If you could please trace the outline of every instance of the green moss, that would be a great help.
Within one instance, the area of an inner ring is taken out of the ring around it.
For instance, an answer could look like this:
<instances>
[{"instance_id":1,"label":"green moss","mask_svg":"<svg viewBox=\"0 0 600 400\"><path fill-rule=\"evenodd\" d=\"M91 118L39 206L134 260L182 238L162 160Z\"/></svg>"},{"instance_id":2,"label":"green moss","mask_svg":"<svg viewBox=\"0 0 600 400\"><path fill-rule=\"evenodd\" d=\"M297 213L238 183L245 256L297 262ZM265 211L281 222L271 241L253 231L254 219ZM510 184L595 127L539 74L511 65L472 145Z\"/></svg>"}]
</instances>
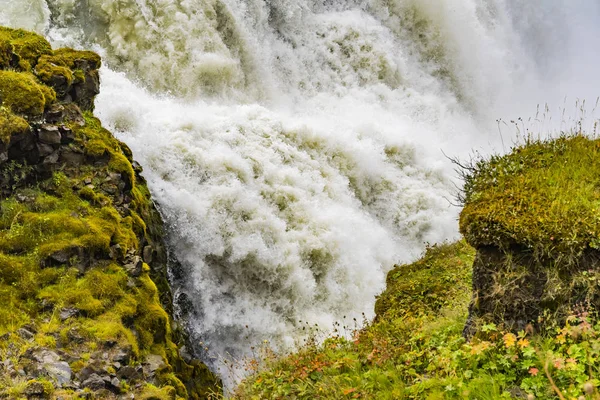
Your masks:
<instances>
[{"instance_id":1,"label":"green moss","mask_svg":"<svg viewBox=\"0 0 600 400\"><path fill-rule=\"evenodd\" d=\"M44 85L40 85L39 87L44 97L45 105L45 107L47 107L56 101L57 97L56 91L52 88L48 86Z\"/></svg>"},{"instance_id":2,"label":"green moss","mask_svg":"<svg viewBox=\"0 0 600 400\"><path fill-rule=\"evenodd\" d=\"M30 129L29 125L27 121L21 117L15 115L8 109L4 107L0 107L0 141L7 145L9 143L12 136L25 133Z\"/></svg>"},{"instance_id":3,"label":"green moss","mask_svg":"<svg viewBox=\"0 0 600 400\"><path fill-rule=\"evenodd\" d=\"M132 187L135 183L135 173L131 164L127 158L123 155L119 153L113 153L111 156L111 160L109 163L109 169L115 172L121 173L121 174Z\"/></svg>"},{"instance_id":4,"label":"green moss","mask_svg":"<svg viewBox=\"0 0 600 400\"><path fill-rule=\"evenodd\" d=\"M386 290L377 298L375 309L378 318L395 319L434 313L443 308L448 308L452 306L464 308L469 301L471 294L470 277L475 251L463 241L457 243L440 245L429 248L423 257L415 263L408 265L398 266L388 273Z\"/></svg>"},{"instance_id":5,"label":"green moss","mask_svg":"<svg viewBox=\"0 0 600 400\"><path fill-rule=\"evenodd\" d=\"M170 339L171 334L169 317L160 304L158 296L158 291L155 285L146 272L140 278L140 284L137 299L138 308L137 311L138 318L136 320L135 325L140 335L140 345L145 348L150 348L156 343L164 343Z\"/></svg>"},{"instance_id":6,"label":"green moss","mask_svg":"<svg viewBox=\"0 0 600 400\"><path fill-rule=\"evenodd\" d=\"M188 393L186 388L176 375L172 373L165 373L159 375L158 379L162 382L164 386L170 386L174 388L177 396L185 399L189 399Z\"/></svg>"},{"instance_id":7,"label":"green moss","mask_svg":"<svg viewBox=\"0 0 600 400\"><path fill-rule=\"evenodd\" d=\"M76 125L72 127L77 135L86 143L85 148L86 154L90 156L100 158L100 157L109 156L108 168L112 171L120 173L126 180L129 186L133 189L135 185L135 173L129 159L123 154L122 149L123 144L114 138L111 133L102 127L99 121L91 113L87 112L84 115L86 119L86 124L83 128Z\"/></svg>"},{"instance_id":8,"label":"green moss","mask_svg":"<svg viewBox=\"0 0 600 400\"><path fill-rule=\"evenodd\" d=\"M139 396L140 400L175 400L177 396L176 389L171 386L166 386L160 388L150 384L146 384L143 389Z\"/></svg>"},{"instance_id":9,"label":"green moss","mask_svg":"<svg viewBox=\"0 0 600 400\"><path fill-rule=\"evenodd\" d=\"M41 36L34 33L19 29L15 29L0 27L0 54L4 52L4 57L0 56L0 61L5 60L9 57L13 56L6 53L11 52L17 56L19 61L19 67L24 71L28 71L37 64L37 61L42 55L51 53L52 49L48 41ZM8 67L5 63L1 63L0 66ZM8 64L12 66L9 58Z\"/></svg>"},{"instance_id":10,"label":"green moss","mask_svg":"<svg viewBox=\"0 0 600 400\"><path fill-rule=\"evenodd\" d=\"M13 63L14 63L16 55L14 53L14 47L11 42L8 38L0 36L0 69L10 68Z\"/></svg>"},{"instance_id":11,"label":"green moss","mask_svg":"<svg viewBox=\"0 0 600 400\"><path fill-rule=\"evenodd\" d=\"M97 54L93 52L76 50L69 48L62 48L54 51L49 55L41 57L38 64L51 64L55 66L61 66L73 71L72 74L81 75L82 73L80 66L83 62L87 63L90 69L99 69L101 66L101 57Z\"/></svg>"},{"instance_id":12,"label":"green moss","mask_svg":"<svg viewBox=\"0 0 600 400\"><path fill-rule=\"evenodd\" d=\"M36 75L40 78L41 81L47 84L52 84L52 79L58 76L64 78L65 86L71 85L74 79L72 70L67 66L57 63L53 55L45 55L40 58L35 70Z\"/></svg>"},{"instance_id":13,"label":"green moss","mask_svg":"<svg viewBox=\"0 0 600 400\"><path fill-rule=\"evenodd\" d=\"M530 142L516 148L507 156L496 156L478 162L466 178L465 189L465 205L460 218L460 229L468 242L473 246L493 245L502 248L508 248L513 245L524 246L540 257L551 257L567 264L579 257L586 249L600 249L600 140L594 140L581 136L573 136L548 141Z\"/></svg>"},{"instance_id":14,"label":"green moss","mask_svg":"<svg viewBox=\"0 0 600 400\"><path fill-rule=\"evenodd\" d=\"M97 192L93 189L89 187L83 187L79 192L80 197L89 201L94 205L105 206L110 205L112 202L110 198L103 193Z\"/></svg>"},{"instance_id":15,"label":"green moss","mask_svg":"<svg viewBox=\"0 0 600 400\"><path fill-rule=\"evenodd\" d=\"M46 105L46 96L44 92L31 74L11 71L0 71L0 105L10 109L14 114L21 114L30 117L40 117L42 114Z\"/></svg>"},{"instance_id":16,"label":"green moss","mask_svg":"<svg viewBox=\"0 0 600 400\"><path fill-rule=\"evenodd\" d=\"M81 325L85 333L90 341L103 343L108 342L117 342L121 347L130 348L135 356L139 356L139 349L137 340L133 332L123 324L122 316L114 312L107 312L94 319L86 319L82 321Z\"/></svg>"},{"instance_id":17,"label":"green moss","mask_svg":"<svg viewBox=\"0 0 600 400\"><path fill-rule=\"evenodd\" d=\"M60 85L64 91L73 83L81 82L85 82L85 73L81 68L86 64L86 68L94 70L100 68L101 64L101 57L95 53L87 51L80 51L67 48L63 48L55 51L50 54L41 56L35 69L35 73L39 77L41 81L49 85Z\"/></svg>"},{"instance_id":18,"label":"green moss","mask_svg":"<svg viewBox=\"0 0 600 400\"><path fill-rule=\"evenodd\" d=\"M54 392L54 387L52 383L45 379L38 379L36 380L32 380L28 381L25 387L25 391L31 389L35 388L36 392L40 393L41 398L50 398Z\"/></svg>"}]
</instances>

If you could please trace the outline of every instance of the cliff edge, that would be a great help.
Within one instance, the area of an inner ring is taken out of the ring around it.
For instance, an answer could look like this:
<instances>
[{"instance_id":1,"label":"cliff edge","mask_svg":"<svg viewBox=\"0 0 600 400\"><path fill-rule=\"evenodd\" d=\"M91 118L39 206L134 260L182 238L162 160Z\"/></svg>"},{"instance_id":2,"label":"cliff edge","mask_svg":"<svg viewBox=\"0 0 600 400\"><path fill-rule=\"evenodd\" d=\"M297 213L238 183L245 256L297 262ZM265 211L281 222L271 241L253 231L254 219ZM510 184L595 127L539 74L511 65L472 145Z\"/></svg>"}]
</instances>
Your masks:
<instances>
[{"instance_id":1,"label":"cliff edge","mask_svg":"<svg viewBox=\"0 0 600 400\"><path fill-rule=\"evenodd\" d=\"M173 327L170 292L167 277L167 258L160 215L153 204L139 165L133 160L130 149L107 131L93 115L94 98L99 92L100 57L94 53L69 49L54 50L44 38L26 31L0 28L0 305L0 398L51 399L149 399L204 398L219 391L219 382L202 363L189 357L183 348L185 337Z\"/></svg>"}]
</instances>

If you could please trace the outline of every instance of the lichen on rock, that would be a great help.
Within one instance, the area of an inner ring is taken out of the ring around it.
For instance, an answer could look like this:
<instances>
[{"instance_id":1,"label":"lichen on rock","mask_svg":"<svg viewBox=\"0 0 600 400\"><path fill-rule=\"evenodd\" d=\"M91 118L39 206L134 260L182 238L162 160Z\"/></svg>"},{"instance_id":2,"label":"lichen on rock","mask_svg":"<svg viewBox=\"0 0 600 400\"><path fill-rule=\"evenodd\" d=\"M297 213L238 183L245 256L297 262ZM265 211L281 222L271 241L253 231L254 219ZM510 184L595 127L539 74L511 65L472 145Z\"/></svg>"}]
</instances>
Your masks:
<instances>
[{"instance_id":1,"label":"lichen on rock","mask_svg":"<svg viewBox=\"0 0 600 400\"><path fill-rule=\"evenodd\" d=\"M99 57L92 53L67 49L53 51L43 38L23 31L0 28L0 305L0 390L0 398L80 398L115 399L129 394L137 398L203 398L211 391L218 391L218 380L197 360L184 361L178 351L185 337L173 328L170 291L167 279L167 255L162 239L162 221L151 199L139 166L133 167L130 149L101 126L91 113L98 86Z\"/></svg>"}]
</instances>

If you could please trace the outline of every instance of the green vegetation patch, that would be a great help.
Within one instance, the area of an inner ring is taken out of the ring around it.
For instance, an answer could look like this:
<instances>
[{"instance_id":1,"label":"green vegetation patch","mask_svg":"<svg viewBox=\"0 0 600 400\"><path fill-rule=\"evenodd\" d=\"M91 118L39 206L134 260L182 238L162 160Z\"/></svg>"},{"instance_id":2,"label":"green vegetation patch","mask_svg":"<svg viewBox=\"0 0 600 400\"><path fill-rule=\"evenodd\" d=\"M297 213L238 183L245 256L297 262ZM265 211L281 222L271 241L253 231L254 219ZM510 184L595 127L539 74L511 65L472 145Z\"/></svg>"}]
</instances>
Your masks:
<instances>
[{"instance_id":1,"label":"green vegetation patch","mask_svg":"<svg viewBox=\"0 0 600 400\"><path fill-rule=\"evenodd\" d=\"M372 324L353 334L352 339L336 337L328 339L321 345L311 341L294 354L278 357L267 351L262 352L262 364L250 359L246 367L255 373L238 387L233 397L237 399L276 399L285 398L308 399L457 399L490 400L519 398L532 399L597 399L600 395L597 388L600 384L600 326L592 315L582 311L570 317L564 326L537 333L522 331L517 333L503 332L494 324L484 324L476 337L467 343L462 333L467 315L470 279L465 263L472 259L474 251L462 242L451 245L434 246L416 263L395 268L388 277L388 287L380 298L380 313Z\"/></svg>"},{"instance_id":2,"label":"green vegetation patch","mask_svg":"<svg viewBox=\"0 0 600 400\"><path fill-rule=\"evenodd\" d=\"M600 245L600 140L587 138L583 136L567 136L552 140L526 143L513 149L510 154L503 156L493 156L488 160L481 160L468 170L464 191L465 205L460 218L460 230L471 245L475 247L491 245L506 249L515 244L529 249L539 257L548 257L565 260L569 263L577 258L587 249L598 249Z\"/></svg>"},{"instance_id":3,"label":"green vegetation patch","mask_svg":"<svg viewBox=\"0 0 600 400\"><path fill-rule=\"evenodd\" d=\"M30 127L27 121L21 117L15 115L8 109L4 107L0 106L0 141L6 145L8 145L12 136L21 134L25 133L29 131Z\"/></svg>"},{"instance_id":4,"label":"green vegetation patch","mask_svg":"<svg viewBox=\"0 0 600 400\"><path fill-rule=\"evenodd\" d=\"M38 83L33 75L25 72L5 71L0 71L0 105L9 109L14 113L28 117L37 118L41 117L46 106L50 104L57 97L53 90Z\"/></svg>"},{"instance_id":5,"label":"green vegetation patch","mask_svg":"<svg viewBox=\"0 0 600 400\"><path fill-rule=\"evenodd\" d=\"M64 48L51 52L53 53L41 56L35 69L36 74L44 83L51 84L53 79L59 76L64 78L66 86L70 85L74 80L81 81L85 80L84 72L81 68L85 67L94 70L100 68L101 64L101 59L99 55L93 52L74 50L70 48Z\"/></svg>"},{"instance_id":6,"label":"green vegetation patch","mask_svg":"<svg viewBox=\"0 0 600 400\"><path fill-rule=\"evenodd\" d=\"M0 27L0 68L15 67L14 62L16 57L17 64L20 69L24 71L28 71L36 65L40 56L51 53L52 49L48 41L41 36L34 33L19 29L13 29L4 27Z\"/></svg>"},{"instance_id":7,"label":"green vegetation patch","mask_svg":"<svg viewBox=\"0 0 600 400\"><path fill-rule=\"evenodd\" d=\"M470 277L475 251L463 241L450 245L431 246L421 259L410 265L397 266L388 273L386 290L378 297L375 308L378 318L399 318L429 314L437 312L441 309L455 304L462 307L469 302L471 294Z\"/></svg>"},{"instance_id":8,"label":"green vegetation patch","mask_svg":"<svg viewBox=\"0 0 600 400\"><path fill-rule=\"evenodd\" d=\"M145 190L142 188L135 188L135 184L136 180L134 171L130 161L123 153L124 144L119 141L107 130L102 127L100 121L90 112L85 112L84 115L86 123L83 127L74 124L72 128L76 134L78 139L85 143L85 151L87 155L97 158L109 157L109 162L108 166L111 171L120 173L127 182L130 188L134 188L133 194L134 198L138 200L139 206L146 205L151 205L148 197L139 195L139 190Z\"/></svg>"}]
</instances>

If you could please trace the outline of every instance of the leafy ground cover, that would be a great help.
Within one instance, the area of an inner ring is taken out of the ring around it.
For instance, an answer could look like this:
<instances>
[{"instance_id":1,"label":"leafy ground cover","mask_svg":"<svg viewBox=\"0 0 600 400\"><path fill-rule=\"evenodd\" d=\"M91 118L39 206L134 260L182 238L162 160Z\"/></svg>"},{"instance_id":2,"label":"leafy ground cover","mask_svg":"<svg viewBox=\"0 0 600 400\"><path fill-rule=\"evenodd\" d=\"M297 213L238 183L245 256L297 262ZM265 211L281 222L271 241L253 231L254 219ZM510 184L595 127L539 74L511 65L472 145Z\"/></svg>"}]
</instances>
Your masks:
<instances>
[{"instance_id":1,"label":"leafy ground cover","mask_svg":"<svg viewBox=\"0 0 600 400\"><path fill-rule=\"evenodd\" d=\"M483 325L476 336L468 343L462 335L470 296L470 273L475 251L463 241L429 248L422 259L411 265L398 266L388 274L388 288L377 301L378 314L374 322L354 334L352 338L333 337L320 344L310 343L295 353L284 357L268 356L256 373L241 384L234 395L234 399L342 399L346 398L383 399L507 399L514 398L537 399L600 399L597 389L600 365L600 326L588 311L581 309L574 313L564 326L537 333L529 329L514 333L505 332L493 324Z\"/></svg>"}]
</instances>

